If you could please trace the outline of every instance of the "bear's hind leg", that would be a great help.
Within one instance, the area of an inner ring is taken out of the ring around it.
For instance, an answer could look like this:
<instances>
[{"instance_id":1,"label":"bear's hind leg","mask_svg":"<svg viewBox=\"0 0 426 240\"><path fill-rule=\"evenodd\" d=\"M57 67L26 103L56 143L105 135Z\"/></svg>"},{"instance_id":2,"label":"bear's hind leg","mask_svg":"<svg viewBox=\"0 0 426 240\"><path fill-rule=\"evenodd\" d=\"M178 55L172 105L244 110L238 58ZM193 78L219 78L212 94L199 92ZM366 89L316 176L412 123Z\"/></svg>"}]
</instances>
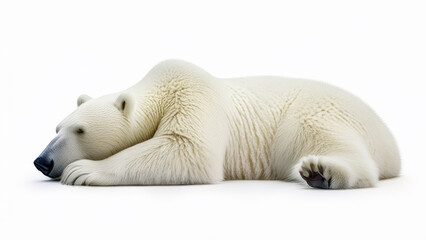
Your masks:
<instances>
[{"instance_id":1,"label":"bear's hind leg","mask_svg":"<svg viewBox=\"0 0 426 240\"><path fill-rule=\"evenodd\" d=\"M302 179L310 186L315 188L330 189L362 188L375 186L378 181L378 170L374 161L370 156L365 149L365 151L353 151L333 153L321 155L307 155L301 158L295 168L295 174L300 175L297 179Z\"/></svg>"},{"instance_id":2,"label":"bear's hind leg","mask_svg":"<svg viewBox=\"0 0 426 240\"><path fill-rule=\"evenodd\" d=\"M350 162L354 161L345 156L332 156L311 155L301 158L296 168L302 179L310 186L315 188L330 189L360 188L367 187L374 187L378 180L377 168L376 170L373 166L360 166L363 164L354 164Z\"/></svg>"}]
</instances>

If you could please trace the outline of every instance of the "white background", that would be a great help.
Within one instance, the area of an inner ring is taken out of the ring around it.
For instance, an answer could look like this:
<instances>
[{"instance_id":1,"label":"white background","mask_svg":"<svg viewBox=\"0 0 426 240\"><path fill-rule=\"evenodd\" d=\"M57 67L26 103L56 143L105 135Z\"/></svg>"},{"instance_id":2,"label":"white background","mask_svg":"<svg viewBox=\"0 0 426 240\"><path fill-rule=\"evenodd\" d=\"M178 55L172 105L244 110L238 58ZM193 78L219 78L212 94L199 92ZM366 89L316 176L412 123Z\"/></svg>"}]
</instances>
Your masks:
<instances>
[{"instance_id":1,"label":"white background","mask_svg":"<svg viewBox=\"0 0 426 240\"><path fill-rule=\"evenodd\" d=\"M425 239L426 164L425 151L426 116L425 112L426 94L426 7L423 1L226 1L0 1L1 45L1 133L2 143L1 186L5 194L1 199L0 239L375 239ZM169 58L179 58L195 63L218 77L254 75L276 75L318 79L341 87L359 96L376 110L393 132L400 146L403 164L402 177L381 182L377 188L339 191L324 191L311 189L299 184L274 181L245 181L225 182L217 185L122 187L69 187L50 181L35 169L32 162L53 137L56 124L75 108L77 96L84 92L94 97L127 88L141 79L148 70L160 61Z\"/></svg>"}]
</instances>

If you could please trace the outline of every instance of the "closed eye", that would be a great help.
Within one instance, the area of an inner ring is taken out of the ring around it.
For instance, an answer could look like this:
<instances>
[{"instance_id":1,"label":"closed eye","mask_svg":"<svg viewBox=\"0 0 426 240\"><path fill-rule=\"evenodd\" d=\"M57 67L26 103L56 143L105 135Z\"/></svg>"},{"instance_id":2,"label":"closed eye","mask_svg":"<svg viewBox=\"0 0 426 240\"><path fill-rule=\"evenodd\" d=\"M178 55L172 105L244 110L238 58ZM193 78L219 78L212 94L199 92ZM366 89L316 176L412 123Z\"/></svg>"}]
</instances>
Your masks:
<instances>
[{"instance_id":1,"label":"closed eye","mask_svg":"<svg viewBox=\"0 0 426 240\"><path fill-rule=\"evenodd\" d=\"M78 128L76 131L77 134L80 135L84 134L84 130L82 128Z\"/></svg>"}]
</instances>

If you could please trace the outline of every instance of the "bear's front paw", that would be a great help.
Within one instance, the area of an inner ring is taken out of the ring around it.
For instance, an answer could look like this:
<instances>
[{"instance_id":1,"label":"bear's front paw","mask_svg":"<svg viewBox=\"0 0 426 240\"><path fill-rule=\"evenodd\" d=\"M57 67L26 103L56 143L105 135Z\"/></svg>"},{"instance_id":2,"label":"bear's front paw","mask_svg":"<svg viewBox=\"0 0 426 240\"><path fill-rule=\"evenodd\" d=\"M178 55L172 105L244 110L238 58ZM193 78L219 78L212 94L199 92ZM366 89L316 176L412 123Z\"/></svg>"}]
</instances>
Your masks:
<instances>
[{"instance_id":1,"label":"bear's front paw","mask_svg":"<svg viewBox=\"0 0 426 240\"><path fill-rule=\"evenodd\" d=\"M67 185L108 185L106 181L105 182L107 174L104 170L101 162L97 161L87 160L80 160L74 162L67 166L62 174L61 179L61 183Z\"/></svg>"}]
</instances>

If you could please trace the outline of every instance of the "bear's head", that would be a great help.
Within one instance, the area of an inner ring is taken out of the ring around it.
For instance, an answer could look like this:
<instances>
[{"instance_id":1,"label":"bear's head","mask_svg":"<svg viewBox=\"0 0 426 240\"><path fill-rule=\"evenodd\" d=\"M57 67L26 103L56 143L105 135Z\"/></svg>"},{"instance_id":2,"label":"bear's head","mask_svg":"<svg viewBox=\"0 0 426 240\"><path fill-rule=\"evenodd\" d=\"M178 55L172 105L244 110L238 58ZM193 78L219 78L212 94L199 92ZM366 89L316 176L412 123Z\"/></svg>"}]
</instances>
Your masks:
<instances>
[{"instance_id":1,"label":"bear's head","mask_svg":"<svg viewBox=\"0 0 426 240\"><path fill-rule=\"evenodd\" d=\"M77 101L78 108L61 122L56 129L57 135L48 145L45 149L34 162L35 166L39 170L45 175L52 178L59 178L67 165L74 161L82 159L101 160L106 158L130 146L136 142L132 133L129 119L130 119L134 109L135 103L134 97L128 93L123 93L119 94L113 94L94 99L86 95L81 95Z\"/></svg>"}]
</instances>

